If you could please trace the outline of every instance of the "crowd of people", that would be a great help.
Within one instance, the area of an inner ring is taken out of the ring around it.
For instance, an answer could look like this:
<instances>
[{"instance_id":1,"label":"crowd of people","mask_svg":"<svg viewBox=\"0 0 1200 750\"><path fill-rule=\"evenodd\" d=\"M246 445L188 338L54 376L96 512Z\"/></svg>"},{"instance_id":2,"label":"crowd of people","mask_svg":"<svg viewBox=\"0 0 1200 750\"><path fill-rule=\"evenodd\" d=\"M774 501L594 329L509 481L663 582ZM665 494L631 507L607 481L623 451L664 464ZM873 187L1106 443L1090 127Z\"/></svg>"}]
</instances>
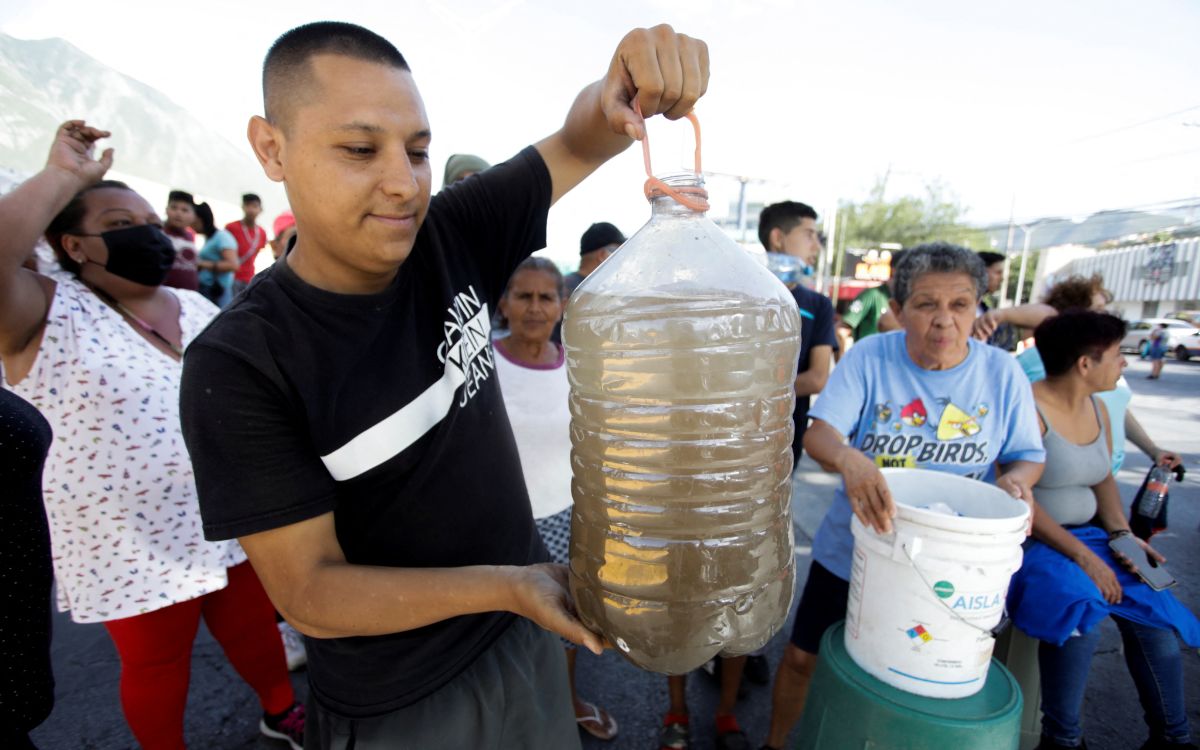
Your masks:
<instances>
[{"instance_id":1,"label":"crowd of people","mask_svg":"<svg viewBox=\"0 0 1200 750\"><path fill-rule=\"evenodd\" d=\"M542 257L547 213L558 199L644 134L642 116L684 117L708 87L708 48L666 26L632 31L619 42L606 76L581 90L561 129L495 166L468 154L450 157L440 193L431 196L430 127L409 64L390 42L357 25L323 22L292 29L277 40L263 62L264 115L250 120L249 141L269 178L285 183L291 205L265 232L259 196L242 195L242 218L219 229L212 208L181 189L170 193L163 217L129 185L104 178L116 156L95 148L109 133L78 119L58 128L45 169L0 199L0 476L11 489L1 510L11 541L0 550L6 604L0 618L0 701L3 747L33 747L28 734L52 709L49 606L53 576L59 608L81 623L103 623L121 658L120 696L127 723L142 748L181 748L192 644L201 618L260 702L259 731L294 748L578 748L580 729L603 741L618 736L620 718L576 692L575 669L580 647L599 655L607 644L576 618L566 582L572 511L569 388L560 324L572 291L626 240L617 226L599 221L582 233L578 271L567 275ZM1159 464L1177 466L1181 456L1156 445L1133 415L1118 344L1125 331L1098 279L1069 279L1051 289L1044 304L995 309L1004 258L935 241L894 255L890 282L867 292L839 316L829 299L801 282L789 284L802 320L791 461L807 455L843 481L816 537L788 644L772 677L762 653L718 659L719 700L712 720L718 748L783 748L803 711L825 630L845 616L855 517L880 533L890 532L896 506L880 466L922 467L992 483L1033 507L1030 544L1010 598L1015 625L1041 641L1043 748L1084 747L1080 710L1100 619L1115 619L1149 730L1145 748L1191 748L1178 639L1200 647L1200 622L1168 592L1150 589L1106 543L1130 532L1115 481L1127 438ZM813 266L821 247L815 210L787 200L764 208L757 233L765 250ZM735 716L742 677L772 683L770 732L753 744ZM683 676L673 676L658 741L663 750L687 748L692 732ZM298 704L287 672L306 657L309 701ZM278 262L255 276L255 258L269 243ZM1022 329L1033 330L1036 346L1012 356ZM54 256L30 260L42 240Z\"/></svg>"},{"instance_id":2,"label":"crowd of people","mask_svg":"<svg viewBox=\"0 0 1200 750\"><path fill-rule=\"evenodd\" d=\"M242 195L242 218L218 228L212 206L206 202L197 202L193 194L183 190L172 190L169 194L162 228L170 238L175 250L172 266L163 282L164 286L198 292L221 309L227 307L235 295L241 292L253 278L259 254L270 245L275 260L281 255L294 227L294 218L289 209L281 212L274 221L274 239L268 240L267 231L256 223L263 210L261 198L257 194L249 193Z\"/></svg>"}]
</instances>

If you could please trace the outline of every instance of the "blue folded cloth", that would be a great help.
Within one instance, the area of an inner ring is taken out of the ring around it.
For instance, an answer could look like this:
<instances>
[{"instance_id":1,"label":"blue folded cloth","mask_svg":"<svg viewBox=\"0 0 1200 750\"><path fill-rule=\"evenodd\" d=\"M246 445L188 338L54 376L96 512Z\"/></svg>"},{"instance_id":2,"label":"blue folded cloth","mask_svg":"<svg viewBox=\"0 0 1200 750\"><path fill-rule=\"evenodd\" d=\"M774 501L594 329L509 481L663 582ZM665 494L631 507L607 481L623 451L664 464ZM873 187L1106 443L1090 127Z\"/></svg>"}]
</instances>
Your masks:
<instances>
[{"instance_id":1,"label":"blue folded cloth","mask_svg":"<svg viewBox=\"0 0 1200 750\"><path fill-rule=\"evenodd\" d=\"M1059 552L1040 542L1033 542L1026 551L1022 566L1012 579L1007 601L1008 610L1015 626L1034 638L1061 646L1076 630L1085 634L1101 620L1111 614L1148 626L1175 630L1185 643L1192 647L1200 647L1200 621L1167 590L1155 591L1118 563L1109 548L1107 532L1097 527L1085 526L1068 530L1111 567L1123 589L1122 603L1114 605L1105 601L1098 588L1081 567Z\"/></svg>"}]
</instances>

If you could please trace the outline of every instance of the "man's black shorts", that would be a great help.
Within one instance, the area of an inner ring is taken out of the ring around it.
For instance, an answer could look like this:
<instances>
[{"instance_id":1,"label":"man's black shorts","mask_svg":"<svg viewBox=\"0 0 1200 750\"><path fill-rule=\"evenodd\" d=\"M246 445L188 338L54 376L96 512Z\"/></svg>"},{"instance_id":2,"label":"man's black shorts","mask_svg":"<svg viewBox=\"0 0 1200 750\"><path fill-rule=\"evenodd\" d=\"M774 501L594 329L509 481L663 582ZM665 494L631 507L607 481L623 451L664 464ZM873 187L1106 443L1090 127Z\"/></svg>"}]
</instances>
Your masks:
<instances>
[{"instance_id":1,"label":"man's black shorts","mask_svg":"<svg viewBox=\"0 0 1200 750\"><path fill-rule=\"evenodd\" d=\"M819 653L820 639L829 627L845 618L850 583L838 577L814 560L811 565L805 587L797 610L790 642L801 650L813 654Z\"/></svg>"}]
</instances>

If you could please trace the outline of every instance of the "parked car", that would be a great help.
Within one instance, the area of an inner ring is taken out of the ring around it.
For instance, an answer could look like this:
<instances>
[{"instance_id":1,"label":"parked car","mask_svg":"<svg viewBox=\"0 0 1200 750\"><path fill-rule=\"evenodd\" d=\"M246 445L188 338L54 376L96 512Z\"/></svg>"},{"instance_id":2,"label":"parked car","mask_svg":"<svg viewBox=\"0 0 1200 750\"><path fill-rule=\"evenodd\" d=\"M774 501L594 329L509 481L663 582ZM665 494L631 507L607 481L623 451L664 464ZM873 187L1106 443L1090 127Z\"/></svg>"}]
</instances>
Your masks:
<instances>
[{"instance_id":1,"label":"parked car","mask_svg":"<svg viewBox=\"0 0 1200 750\"><path fill-rule=\"evenodd\" d=\"M1178 319L1197 327L1200 327L1200 311L1194 311L1189 310L1185 311L1178 311L1167 315L1168 318L1174 319Z\"/></svg>"},{"instance_id":2,"label":"parked car","mask_svg":"<svg viewBox=\"0 0 1200 750\"><path fill-rule=\"evenodd\" d=\"M1176 345L1175 351L1175 357L1181 361L1186 361L1192 357L1200 356L1200 329L1196 332L1186 337Z\"/></svg>"},{"instance_id":3,"label":"parked car","mask_svg":"<svg viewBox=\"0 0 1200 750\"><path fill-rule=\"evenodd\" d=\"M1119 347L1124 351L1136 352L1140 357L1146 357L1149 349L1150 333L1161 324L1167 324L1167 352L1173 354L1179 361L1186 361L1193 356L1200 356L1200 328L1186 321L1172 318L1149 318L1131 322Z\"/></svg>"}]
</instances>

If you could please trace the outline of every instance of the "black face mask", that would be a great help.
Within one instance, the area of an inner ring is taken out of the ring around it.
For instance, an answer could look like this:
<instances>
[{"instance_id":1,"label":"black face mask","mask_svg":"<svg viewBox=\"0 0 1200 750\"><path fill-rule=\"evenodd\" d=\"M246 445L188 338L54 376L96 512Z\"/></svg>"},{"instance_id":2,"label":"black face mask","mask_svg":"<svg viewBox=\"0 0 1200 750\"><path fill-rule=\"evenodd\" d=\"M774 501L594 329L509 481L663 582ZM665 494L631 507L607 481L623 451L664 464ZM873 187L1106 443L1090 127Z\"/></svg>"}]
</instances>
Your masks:
<instances>
[{"instance_id":1,"label":"black face mask","mask_svg":"<svg viewBox=\"0 0 1200 750\"><path fill-rule=\"evenodd\" d=\"M99 234L79 234L79 236L92 236L102 238L108 250L108 260L104 267L109 273L135 283L147 286L160 286L175 262L176 251L173 243L160 227L150 224L144 224L103 232Z\"/></svg>"}]
</instances>

